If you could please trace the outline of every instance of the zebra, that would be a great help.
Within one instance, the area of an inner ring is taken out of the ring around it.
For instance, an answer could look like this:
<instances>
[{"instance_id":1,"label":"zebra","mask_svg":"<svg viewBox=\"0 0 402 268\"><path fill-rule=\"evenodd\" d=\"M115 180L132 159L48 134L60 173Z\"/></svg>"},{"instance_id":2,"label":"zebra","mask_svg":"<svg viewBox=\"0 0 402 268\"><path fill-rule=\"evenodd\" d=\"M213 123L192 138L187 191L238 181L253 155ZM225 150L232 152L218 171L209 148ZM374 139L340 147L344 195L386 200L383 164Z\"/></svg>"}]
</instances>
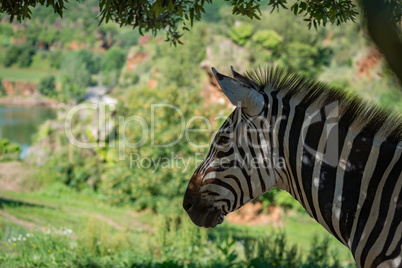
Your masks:
<instances>
[{"instance_id":1,"label":"zebra","mask_svg":"<svg viewBox=\"0 0 402 268\"><path fill-rule=\"evenodd\" d=\"M306 210L322 226L349 249L359 267L402 267L401 239L402 233L402 202L401 198L402 176L402 118L400 114L372 105L356 96L276 67L257 69L242 75L232 68L233 78L221 74L211 68L225 95L236 108L226 120L217 133L206 157L193 174L184 196L183 207L195 225L202 227L212 228L223 222L226 215L274 187L288 191Z\"/></svg>"}]
</instances>

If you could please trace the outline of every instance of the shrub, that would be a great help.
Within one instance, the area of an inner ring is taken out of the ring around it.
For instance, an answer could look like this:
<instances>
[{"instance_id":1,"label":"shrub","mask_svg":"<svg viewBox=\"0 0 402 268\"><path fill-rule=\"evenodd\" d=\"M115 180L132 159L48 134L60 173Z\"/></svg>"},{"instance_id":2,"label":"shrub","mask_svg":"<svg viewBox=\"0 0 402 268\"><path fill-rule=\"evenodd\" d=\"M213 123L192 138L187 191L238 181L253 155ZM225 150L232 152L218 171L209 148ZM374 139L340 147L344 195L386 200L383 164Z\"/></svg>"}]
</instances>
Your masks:
<instances>
[{"instance_id":1,"label":"shrub","mask_svg":"<svg viewBox=\"0 0 402 268\"><path fill-rule=\"evenodd\" d=\"M0 77L0 96L6 96L7 94L7 93L3 85L3 81L2 83L3 78Z\"/></svg>"},{"instance_id":2,"label":"shrub","mask_svg":"<svg viewBox=\"0 0 402 268\"><path fill-rule=\"evenodd\" d=\"M84 50L67 53L68 54L64 55L60 68L63 72L62 85L62 90L61 94L62 101L72 100L77 101L81 100L85 93L85 88L95 84L92 79L91 74L98 71L95 57L89 52Z\"/></svg>"},{"instance_id":3,"label":"shrub","mask_svg":"<svg viewBox=\"0 0 402 268\"><path fill-rule=\"evenodd\" d=\"M13 143L9 140L4 138L1 138L0 141L0 161L4 161L17 160L19 159L19 156L22 150L21 146L20 146L17 144Z\"/></svg>"},{"instance_id":4,"label":"shrub","mask_svg":"<svg viewBox=\"0 0 402 268\"><path fill-rule=\"evenodd\" d=\"M277 189L278 188L274 188L269 191L263 195L259 196L258 199L262 204L264 208L266 208L270 206L278 206L283 208L286 210L290 209L293 210L297 210L301 212L304 212L305 210L290 194L283 190Z\"/></svg>"},{"instance_id":5,"label":"shrub","mask_svg":"<svg viewBox=\"0 0 402 268\"><path fill-rule=\"evenodd\" d=\"M3 63L5 67L9 67L16 63L20 54L20 48L17 46L10 46L12 47L8 48L7 52L5 55Z\"/></svg>"},{"instance_id":6,"label":"shrub","mask_svg":"<svg viewBox=\"0 0 402 268\"><path fill-rule=\"evenodd\" d=\"M282 63L289 69L293 71L298 72L305 75L310 77L314 77L317 73L320 67L318 61L318 52L317 48L312 46L297 42L289 44L286 49L285 53L282 53L281 58Z\"/></svg>"},{"instance_id":7,"label":"shrub","mask_svg":"<svg viewBox=\"0 0 402 268\"><path fill-rule=\"evenodd\" d=\"M16 45L12 46L8 49L6 54L4 58L4 62L3 63L5 67L9 67L17 63L20 67L29 67L32 62L32 59L35 54L35 48L28 44L24 44L26 45Z\"/></svg>"},{"instance_id":8,"label":"shrub","mask_svg":"<svg viewBox=\"0 0 402 268\"><path fill-rule=\"evenodd\" d=\"M253 27L251 24L247 23L243 23L239 25L234 27L233 27L230 33L230 37L233 41L242 46L245 45L251 36L253 32Z\"/></svg>"},{"instance_id":9,"label":"shrub","mask_svg":"<svg viewBox=\"0 0 402 268\"><path fill-rule=\"evenodd\" d=\"M153 126L152 138L143 132L142 126L138 123L133 123L126 126L120 124L118 136L120 140L128 139L131 147L143 139L143 135L147 135L142 145L138 148L126 148L124 152L110 152L113 157L113 168L108 168L102 178L101 190L107 198L107 202L113 204L126 205L134 203L138 209L150 208L156 211L163 206L166 202L179 204L186 187L196 164L195 154L203 150L192 146L184 138L175 142L180 137L182 129L182 118L189 119L196 114L201 114L200 98L197 92L184 93L175 87L171 87L164 89L152 89L145 87L130 92L126 98L126 108L118 108L117 113L121 115L134 115L141 118L148 126ZM211 133L192 132L188 136L194 144L208 144ZM174 107L179 107L183 117L179 115L177 111L170 106L155 108L152 122L151 120L152 104L165 103ZM205 124L198 121L189 128L206 128ZM125 156L125 161L116 161L121 153ZM159 145L175 143L171 146L165 147ZM202 124L201 126L195 125L197 123Z\"/></svg>"},{"instance_id":10,"label":"shrub","mask_svg":"<svg viewBox=\"0 0 402 268\"><path fill-rule=\"evenodd\" d=\"M48 76L41 78L41 79L38 85L38 89L40 93L46 96L53 97L57 96L57 92L55 88L56 86L55 81L55 77L52 75L48 75Z\"/></svg>"},{"instance_id":11,"label":"shrub","mask_svg":"<svg viewBox=\"0 0 402 268\"><path fill-rule=\"evenodd\" d=\"M100 70L100 59L93 54L87 50L81 50L76 53L76 55L77 59L84 65L87 71L91 74L95 74L99 72Z\"/></svg>"},{"instance_id":12,"label":"shrub","mask_svg":"<svg viewBox=\"0 0 402 268\"><path fill-rule=\"evenodd\" d=\"M35 48L29 45L25 45L20 48L20 54L18 58L17 62L19 66L25 68L30 66L32 62L33 57L35 54L36 53Z\"/></svg>"},{"instance_id":13,"label":"shrub","mask_svg":"<svg viewBox=\"0 0 402 268\"><path fill-rule=\"evenodd\" d=\"M1 23L0 26L0 35L6 36L8 37L12 37L14 33L13 28L14 27L10 24L6 23Z\"/></svg>"},{"instance_id":14,"label":"shrub","mask_svg":"<svg viewBox=\"0 0 402 268\"><path fill-rule=\"evenodd\" d=\"M283 40L283 37L281 36L276 32L272 30L259 30L252 36L252 40L258 45L262 46L263 48L268 49L273 51L277 50L279 46Z\"/></svg>"},{"instance_id":15,"label":"shrub","mask_svg":"<svg viewBox=\"0 0 402 268\"><path fill-rule=\"evenodd\" d=\"M61 64L63 57L63 52L59 50L54 50L56 51L51 51L49 54L50 67L57 69L60 69Z\"/></svg>"},{"instance_id":16,"label":"shrub","mask_svg":"<svg viewBox=\"0 0 402 268\"><path fill-rule=\"evenodd\" d=\"M116 48L112 48L105 53L101 62L101 68L103 72L108 73L112 71L119 71L123 66L125 62L126 56L125 52L121 49Z\"/></svg>"}]
</instances>

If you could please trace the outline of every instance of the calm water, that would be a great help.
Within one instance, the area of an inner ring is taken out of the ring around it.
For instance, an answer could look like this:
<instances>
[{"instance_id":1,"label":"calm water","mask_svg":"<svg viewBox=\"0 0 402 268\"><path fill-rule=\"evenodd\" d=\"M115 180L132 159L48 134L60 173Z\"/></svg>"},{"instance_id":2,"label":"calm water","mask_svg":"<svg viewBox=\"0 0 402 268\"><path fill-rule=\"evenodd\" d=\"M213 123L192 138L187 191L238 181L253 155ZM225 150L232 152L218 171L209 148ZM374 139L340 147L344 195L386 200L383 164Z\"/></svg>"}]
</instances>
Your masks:
<instances>
[{"instance_id":1,"label":"calm water","mask_svg":"<svg viewBox=\"0 0 402 268\"><path fill-rule=\"evenodd\" d=\"M40 125L47 120L56 118L56 110L42 107L27 107L5 106L0 106L0 138L6 138L16 143L20 144L23 148L23 152L20 154L23 159L26 155L28 147L32 144L34 135L38 130Z\"/></svg>"}]
</instances>

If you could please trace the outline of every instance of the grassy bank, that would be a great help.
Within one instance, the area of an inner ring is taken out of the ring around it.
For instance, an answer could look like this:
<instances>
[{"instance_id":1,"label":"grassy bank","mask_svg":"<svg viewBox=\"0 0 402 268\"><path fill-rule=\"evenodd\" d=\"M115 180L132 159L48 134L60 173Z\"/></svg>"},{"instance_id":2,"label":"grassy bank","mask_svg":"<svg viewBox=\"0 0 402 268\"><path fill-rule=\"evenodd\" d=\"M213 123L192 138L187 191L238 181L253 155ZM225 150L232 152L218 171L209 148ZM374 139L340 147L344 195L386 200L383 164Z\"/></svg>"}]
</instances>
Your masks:
<instances>
[{"instance_id":1,"label":"grassy bank","mask_svg":"<svg viewBox=\"0 0 402 268\"><path fill-rule=\"evenodd\" d=\"M10 68L6 68L2 66L0 66L0 78L11 81L21 81L26 82L39 83L40 79L45 77L51 74L55 76L56 77L56 81L60 82L60 73L59 71L51 70L53 71L45 70L40 70L28 68L15 68L17 67Z\"/></svg>"},{"instance_id":2,"label":"grassy bank","mask_svg":"<svg viewBox=\"0 0 402 268\"><path fill-rule=\"evenodd\" d=\"M195 267L225 266L274 267L280 266L327 267L353 267L351 256L345 248L327 234L325 230L306 215L298 213L291 216L284 216L283 220L284 224L279 228L271 225L257 226L244 226L226 222L214 229L205 229L194 226L185 214L179 208L177 213L162 215L156 215L150 212L138 213L129 208L119 208L103 205L99 196L92 193L77 193L62 185L55 184L47 189L34 192L0 192L0 266L13 267L52 267L56 266L101 267L107 266L120 267L176 267L180 266Z\"/></svg>"}]
</instances>

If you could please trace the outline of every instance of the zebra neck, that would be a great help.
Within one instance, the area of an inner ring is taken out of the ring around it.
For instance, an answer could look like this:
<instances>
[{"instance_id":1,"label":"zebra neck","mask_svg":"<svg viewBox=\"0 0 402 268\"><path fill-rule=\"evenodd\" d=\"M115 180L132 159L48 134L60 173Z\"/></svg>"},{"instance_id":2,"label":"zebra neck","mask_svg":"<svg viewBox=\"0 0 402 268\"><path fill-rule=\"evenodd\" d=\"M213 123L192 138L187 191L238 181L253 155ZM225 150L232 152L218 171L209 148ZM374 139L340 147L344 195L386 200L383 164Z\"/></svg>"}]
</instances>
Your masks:
<instances>
[{"instance_id":1,"label":"zebra neck","mask_svg":"<svg viewBox=\"0 0 402 268\"><path fill-rule=\"evenodd\" d=\"M387 196L387 200L397 200L401 189L401 181L402 157L402 141L389 141L389 127L384 124L376 129L371 125L363 120L358 120L347 114L337 115L337 106L331 107L322 107L317 100L308 106L298 105L297 99L289 99L273 94L268 96L270 107L266 113L271 120L272 131L271 136L273 156L285 158L286 166L280 171L281 179L276 186L289 192L320 224L354 252L358 252L365 260L367 252L359 252L358 243L366 230L365 223L373 217L373 221L377 223L369 228L383 225L379 214L383 214L382 219L385 219L389 208L384 207L382 212L372 212L372 206L379 210L381 198ZM391 201L391 206L395 209L397 201ZM388 183L392 187L384 188Z\"/></svg>"}]
</instances>

